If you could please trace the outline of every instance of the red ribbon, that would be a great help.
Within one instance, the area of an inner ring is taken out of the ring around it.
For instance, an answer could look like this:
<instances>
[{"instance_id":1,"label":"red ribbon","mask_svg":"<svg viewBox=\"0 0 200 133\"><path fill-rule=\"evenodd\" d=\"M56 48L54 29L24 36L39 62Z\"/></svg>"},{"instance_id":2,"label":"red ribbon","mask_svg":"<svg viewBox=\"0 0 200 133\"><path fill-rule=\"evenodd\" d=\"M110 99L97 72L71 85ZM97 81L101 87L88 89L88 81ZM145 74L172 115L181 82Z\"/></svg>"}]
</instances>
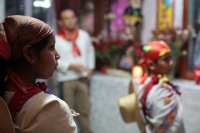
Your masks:
<instances>
[{"instance_id":1,"label":"red ribbon","mask_svg":"<svg viewBox=\"0 0 200 133\"><path fill-rule=\"evenodd\" d=\"M14 84L24 93L27 89L27 85L23 82L19 75L9 68L7 68L7 73L8 75L11 79Z\"/></svg>"}]
</instances>

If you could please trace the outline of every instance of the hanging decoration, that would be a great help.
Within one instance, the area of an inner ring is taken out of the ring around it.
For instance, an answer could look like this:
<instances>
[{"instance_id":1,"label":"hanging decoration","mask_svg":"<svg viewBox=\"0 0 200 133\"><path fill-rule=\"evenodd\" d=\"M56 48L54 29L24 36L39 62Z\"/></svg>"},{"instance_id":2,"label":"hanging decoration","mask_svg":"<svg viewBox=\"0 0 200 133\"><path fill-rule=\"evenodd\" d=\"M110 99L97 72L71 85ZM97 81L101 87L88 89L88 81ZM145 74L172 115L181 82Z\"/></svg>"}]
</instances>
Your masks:
<instances>
[{"instance_id":1,"label":"hanging decoration","mask_svg":"<svg viewBox=\"0 0 200 133\"><path fill-rule=\"evenodd\" d=\"M167 8L171 7L174 1L175 0L163 0L166 8Z\"/></svg>"},{"instance_id":2,"label":"hanging decoration","mask_svg":"<svg viewBox=\"0 0 200 133\"><path fill-rule=\"evenodd\" d=\"M173 19L174 15L173 17L174 7L174 1L172 0L158 0L158 17L157 21L158 19L157 25L158 23L158 29L162 30L163 29L167 28L168 27L173 27Z\"/></svg>"}]
</instances>

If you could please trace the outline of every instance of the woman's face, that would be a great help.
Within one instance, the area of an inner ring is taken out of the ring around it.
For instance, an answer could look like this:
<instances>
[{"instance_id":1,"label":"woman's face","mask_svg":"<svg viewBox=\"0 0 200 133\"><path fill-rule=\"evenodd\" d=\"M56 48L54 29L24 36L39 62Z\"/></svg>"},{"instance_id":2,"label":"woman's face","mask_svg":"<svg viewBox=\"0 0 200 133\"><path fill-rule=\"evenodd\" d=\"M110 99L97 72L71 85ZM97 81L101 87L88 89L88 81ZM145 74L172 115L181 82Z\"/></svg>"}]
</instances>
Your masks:
<instances>
[{"instance_id":1,"label":"woman's face","mask_svg":"<svg viewBox=\"0 0 200 133\"><path fill-rule=\"evenodd\" d=\"M34 69L32 69L36 77L36 78L47 79L51 78L52 77L54 72L57 68L58 64L57 60L61 57L60 56L55 48L55 36L53 33L49 36L48 43L45 48L41 50L39 54L38 54L34 57L34 61L32 68Z\"/></svg>"}]
</instances>

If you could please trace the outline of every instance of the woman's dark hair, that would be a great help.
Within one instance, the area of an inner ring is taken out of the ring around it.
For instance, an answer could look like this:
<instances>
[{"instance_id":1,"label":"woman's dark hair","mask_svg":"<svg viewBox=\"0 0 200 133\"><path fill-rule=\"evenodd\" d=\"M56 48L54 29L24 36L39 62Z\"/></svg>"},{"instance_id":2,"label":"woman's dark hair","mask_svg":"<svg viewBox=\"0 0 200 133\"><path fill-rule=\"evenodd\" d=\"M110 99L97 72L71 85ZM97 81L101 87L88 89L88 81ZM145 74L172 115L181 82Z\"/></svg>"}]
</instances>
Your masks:
<instances>
[{"instance_id":1,"label":"woman's dark hair","mask_svg":"<svg viewBox=\"0 0 200 133\"><path fill-rule=\"evenodd\" d=\"M47 46L48 42L49 36L46 37L37 43L33 45L32 46L35 51L39 53L39 52Z\"/></svg>"},{"instance_id":2,"label":"woman's dark hair","mask_svg":"<svg viewBox=\"0 0 200 133\"><path fill-rule=\"evenodd\" d=\"M0 55L0 97L4 98L2 97L4 97L4 93L6 89L5 76L6 78L6 70L7 64L5 63L7 63L5 59L3 59ZM47 46L48 42L49 36L46 37L37 43L33 45L32 46L34 50L38 53ZM9 65L9 66L11 69L15 67L16 67L17 64L19 64L19 63L15 63L18 61L14 62L10 64Z\"/></svg>"}]
</instances>

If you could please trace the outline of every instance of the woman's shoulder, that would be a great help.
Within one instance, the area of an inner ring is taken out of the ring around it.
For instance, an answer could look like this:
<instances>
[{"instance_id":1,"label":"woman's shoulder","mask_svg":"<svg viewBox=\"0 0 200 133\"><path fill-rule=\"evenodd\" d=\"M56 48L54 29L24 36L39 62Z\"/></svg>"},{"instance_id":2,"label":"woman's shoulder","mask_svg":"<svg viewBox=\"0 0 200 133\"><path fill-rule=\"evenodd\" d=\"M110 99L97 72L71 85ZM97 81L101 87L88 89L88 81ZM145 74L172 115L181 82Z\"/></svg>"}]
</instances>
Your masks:
<instances>
[{"instance_id":1,"label":"woman's shoulder","mask_svg":"<svg viewBox=\"0 0 200 133\"><path fill-rule=\"evenodd\" d=\"M33 108L38 108L39 110L43 109L41 110L46 110L48 107L48 111L53 113L55 112L56 114L59 110L60 114L66 114L66 116L68 116L72 115L71 112L71 111L66 102L62 100L56 96L52 94L44 93L46 92L42 92L39 94L38 95L33 102L34 106L33 104Z\"/></svg>"},{"instance_id":2,"label":"woman's shoulder","mask_svg":"<svg viewBox=\"0 0 200 133\"><path fill-rule=\"evenodd\" d=\"M37 96L33 102L35 103L39 103L43 106L45 106L49 104L55 104L56 105L57 104L61 106L67 106L67 107L69 106L65 103L67 102L65 102L56 96L55 95L43 92L40 92Z\"/></svg>"},{"instance_id":3,"label":"woman's shoulder","mask_svg":"<svg viewBox=\"0 0 200 133\"><path fill-rule=\"evenodd\" d=\"M26 110L22 111L21 112L21 113L25 113L29 115L35 115L33 114L38 115L36 114L41 113L42 110L46 110L48 107L49 112L59 111L58 110L61 112L65 112L69 113L70 111L69 107L68 107L67 103L62 100L54 95L48 93L42 92L39 93L35 95L34 94L34 99L33 97L30 104L29 102L29 106Z\"/></svg>"},{"instance_id":4,"label":"woman's shoulder","mask_svg":"<svg viewBox=\"0 0 200 133\"><path fill-rule=\"evenodd\" d=\"M67 131L76 132L76 125L74 122L73 117L71 113L71 111L66 103L62 100L55 96L54 95L42 92L40 92L34 99L28 109L20 113L19 114L17 118L16 125L18 126L18 130L26 129L30 129L36 132L36 131L39 132L40 130L43 131L50 133L57 132L65 132ZM32 127L31 125L35 123L37 123L37 127ZM45 122L45 126L44 124Z\"/></svg>"}]
</instances>

